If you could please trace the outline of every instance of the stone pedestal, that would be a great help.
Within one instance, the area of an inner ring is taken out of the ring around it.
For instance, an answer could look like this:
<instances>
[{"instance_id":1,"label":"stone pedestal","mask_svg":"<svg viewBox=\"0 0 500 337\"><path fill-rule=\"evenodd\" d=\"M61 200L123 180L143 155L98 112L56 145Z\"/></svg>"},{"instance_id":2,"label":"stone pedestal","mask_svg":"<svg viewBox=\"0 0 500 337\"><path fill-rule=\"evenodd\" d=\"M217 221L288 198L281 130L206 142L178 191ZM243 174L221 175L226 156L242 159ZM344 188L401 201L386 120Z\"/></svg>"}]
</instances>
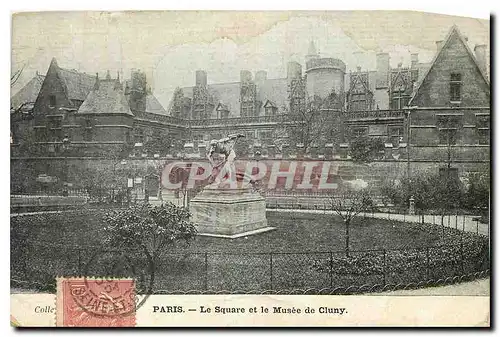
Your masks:
<instances>
[{"instance_id":1,"label":"stone pedestal","mask_svg":"<svg viewBox=\"0 0 500 337\"><path fill-rule=\"evenodd\" d=\"M258 193L254 192L249 189L212 189L206 188L191 200L189 206L192 217L192 221L196 226L199 235L211 236L229 238L235 238L260 233L274 229L267 226L265 198Z\"/></svg>"}]
</instances>

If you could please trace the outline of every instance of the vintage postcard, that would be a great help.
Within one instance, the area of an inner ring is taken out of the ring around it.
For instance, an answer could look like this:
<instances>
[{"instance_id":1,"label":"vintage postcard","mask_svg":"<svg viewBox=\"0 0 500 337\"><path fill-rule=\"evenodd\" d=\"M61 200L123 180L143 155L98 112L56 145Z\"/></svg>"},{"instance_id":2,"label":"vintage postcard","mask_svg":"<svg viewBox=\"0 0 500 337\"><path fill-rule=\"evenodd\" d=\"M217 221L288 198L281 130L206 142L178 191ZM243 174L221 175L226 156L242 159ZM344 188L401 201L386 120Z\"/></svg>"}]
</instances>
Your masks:
<instances>
[{"instance_id":1,"label":"vintage postcard","mask_svg":"<svg viewBox=\"0 0 500 337\"><path fill-rule=\"evenodd\" d=\"M407 11L141 11L125 12L59 12L15 13L12 17L12 52L10 118L11 175L10 179L11 325L18 327L195 327L203 326L292 327L490 327L490 20Z\"/></svg>"}]
</instances>

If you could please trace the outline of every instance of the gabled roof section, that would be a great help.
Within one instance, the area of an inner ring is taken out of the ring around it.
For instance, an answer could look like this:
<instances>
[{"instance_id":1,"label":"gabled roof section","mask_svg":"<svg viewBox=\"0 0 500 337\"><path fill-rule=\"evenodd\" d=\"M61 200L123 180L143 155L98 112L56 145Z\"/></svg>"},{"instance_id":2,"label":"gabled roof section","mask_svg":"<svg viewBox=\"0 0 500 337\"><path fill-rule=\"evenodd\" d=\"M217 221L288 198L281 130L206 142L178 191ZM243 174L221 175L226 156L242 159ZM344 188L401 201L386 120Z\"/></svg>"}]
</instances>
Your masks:
<instances>
[{"instance_id":1,"label":"gabled roof section","mask_svg":"<svg viewBox=\"0 0 500 337\"><path fill-rule=\"evenodd\" d=\"M221 102L217 105L216 110L219 111L229 111L229 110L228 106L224 104Z\"/></svg>"},{"instance_id":2,"label":"gabled roof section","mask_svg":"<svg viewBox=\"0 0 500 337\"><path fill-rule=\"evenodd\" d=\"M222 102L228 109L232 117L236 117L240 116L240 82L229 82L225 83L210 84L207 86L209 97L211 102L214 102L214 113L217 109L218 103ZM288 95L288 83L286 78L279 78L275 79L267 79L256 84L256 100L262 104L258 111L263 113L260 109L262 108L264 103L268 100L272 101L275 106L279 109L287 105ZM193 99L193 87L183 87L176 90L169 104L169 112L170 114L176 97L182 97L185 99ZM216 115L212 112L212 118Z\"/></svg>"},{"instance_id":3,"label":"gabled roof section","mask_svg":"<svg viewBox=\"0 0 500 337\"><path fill-rule=\"evenodd\" d=\"M472 60L483 79L489 87L490 83L486 75L481 68L477 62L477 60L468 45L463 36L456 25L453 25L447 35L441 48L438 50L422 78L412 96L409 102L410 107L412 105L415 98L418 94L421 87L425 81L428 75L434 67L441 54L444 49L446 49L453 35L456 34L461 42L464 46L469 56Z\"/></svg>"},{"instance_id":4,"label":"gabled roof section","mask_svg":"<svg viewBox=\"0 0 500 337\"><path fill-rule=\"evenodd\" d=\"M268 99L265 103L264 106L264 107L268 107L277 108L279 107L272 101Z\"/></svg>"},{"instance_id":5,"label":"gabled roof section","mask_svg":"<svg viewBox=\"0 0 500 337\"><path fill-rule=\"evenodd\" d=\"M34 103L37 98L44 80L45 76L37 74L23 87L15 94L11 97L11 101L10 105L12 109L16 110L26 103Z\"/></svg>"},{"instance_id":6,"label":"gabled roof section","mask_svg":"<svg viewBox=\"0 0 500 337\"><path fill-rule=\"evenodd\" d=\"M349 91L350 91L354 90L357 84L360 83L361 83L363 87L366 92L370 92L371 91L366 82L363 79L364 76L368 82L369 78L369 73L367 72L359 72L357 73L353 73L352 76L353 79L351 83L350 81Z\"/></svg>"},{"instance_id":7,"label":"gabled roof section","mask_svg":"<svg viewBox=\"0 0 500 337\"><path fill-rule=\"evenodd\" d=\"M167 113L161 104L157 99L152 93L151 93L146 96L146 112L154 113L157 114L166 115Z\"/></svg>"},{"instance_id":8,"label":"gabled roof section","mask_svg":"<svg viewBox=\"0 0 500 337\"><path fill-rule=\"evenodd\" d=\"M77 100L84 101L89 93L92 89L95 82L96 77L94 76L79 72L75 70L70 70L58 67L58 74L60 77L66 88L67 95L70 100Z\"/></svg>"},{"instance_id":9,"label":"gabled roof section","mask_svg":"<svg viewBox=\"0 0 500 337\"><path fill-rule=\"evenodd\" d=\"M78 110L77 114L103 114L107 113L120 114L126 114L132 116L134 116L130 110L128 102L121 85L117 85L117 80L101 80L97 79L95 87L89 94Z\"/></svg>"}]
</instances>

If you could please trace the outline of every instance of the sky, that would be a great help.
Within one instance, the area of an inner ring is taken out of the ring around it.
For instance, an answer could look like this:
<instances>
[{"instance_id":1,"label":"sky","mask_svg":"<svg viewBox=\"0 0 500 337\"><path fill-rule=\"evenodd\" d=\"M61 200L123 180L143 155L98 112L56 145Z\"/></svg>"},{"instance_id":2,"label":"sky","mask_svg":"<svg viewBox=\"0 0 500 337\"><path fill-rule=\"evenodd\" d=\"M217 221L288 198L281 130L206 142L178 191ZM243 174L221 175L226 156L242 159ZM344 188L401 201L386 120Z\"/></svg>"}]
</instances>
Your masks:
<instances>
[{"instance_id":1,"label":"sky","mask_svg":"<svg viewBox=\"0 0 500 337\"><path fill-rule=\"evenodd\" d=\"M93 74L97 72L103 77L108 69L114 78L119 71L121 78L129 78L131 69L136 68L145 71L155 95L166 108L176 87L193 86L197 69L207 70L209 83L234 82L239 80L240 70L246 69L251 71L266 70L269 78L281 78L286 76L286 62L297 61L303 64L310 40L314 41L321 56L340 58L347 64L347 72L360 66L365 70L375 70L375 57L378 52L388 52L391 57L391 66L396 67L401 61L404 67L410 65L410 53L419 53L419 62L430 62L436 51L436 40L443 40L452 25L456 24L463 35L467 36L471 49L476 44L487 44L489 50L489 20L416 12L361 11L339 12L283 12L279 11L257 12L237 12L183 11L151 12L55 12L15 14L13 18L11 72L25 66L18 83L11 89L14 94L37 73L45 74L52 58L56 58L60 67L77 70Z\"/></svg>"}]
</instances>

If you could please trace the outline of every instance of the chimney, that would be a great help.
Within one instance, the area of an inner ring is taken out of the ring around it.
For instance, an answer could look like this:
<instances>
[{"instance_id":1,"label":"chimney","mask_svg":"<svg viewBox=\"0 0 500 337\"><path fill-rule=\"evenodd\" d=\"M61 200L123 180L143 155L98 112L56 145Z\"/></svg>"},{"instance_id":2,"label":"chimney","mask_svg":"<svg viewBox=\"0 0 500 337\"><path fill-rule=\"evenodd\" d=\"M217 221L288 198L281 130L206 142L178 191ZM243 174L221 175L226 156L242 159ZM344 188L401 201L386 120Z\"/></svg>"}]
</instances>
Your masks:
<instances>
[{"instance_id":1,"label":"chimney","mask_svg":"<svg viewBox=\"0 0 500 337\"><path fill-rule=\"evenodd\" d=\"M376 88L384 88L388 87L388 80L390 65L390 57L388 53L378 53L376 57L376 67L377 71L376 78Z\"/></svg>"},{"instance_id":2,"label":"chimney","mask_svg":"<svg viewBox=\"0 0 500 337\"><path fill-rule=\"evenodd\" d=\"M418 63L418 53L412 53L411 56L411 68L415 68Z\"/></svg>"},{"instance_id":3,"label":"chimney","mask_svg":"<svg viewBox=\"0 0 500 337\"><path fill-rule=\"evenodd\" d=\"M205 87L207 86L207 75L206 71L202 70L197 70L196 73L196 77L195 81L196 86Z\"/></svg>"},{"instance_id":4,"label":"chimney","mask_svg":"<svg viewBox=\"0 0 500 337\"><path fill-rule=\"evenodd\" d=\"M121 88L120 77L118 70L117 72L117 77L115 81L114 91L115 90L120 90L122 87Z\"/></svg>"},{"instance_id":5,"label":"chimney","mask_svg":"<svg viewBox=\"0 0 500 337\"><path fill-rule=\"evenodd\" d=\"M267 72L262 70L261 71L257 71L255 75L255 82L261 83L266 81L267 79Z\"/></svg>"},{"instance_id":6,"label":"chimney","mask_svg":"<svg viewBox=\"0 0 500 337\"><path fill-rule=\"evenodd\" d=\"M440 41L436 41L437 52L438 51L442 48L442 47L444 43L444 41L442 40L438 40Z\"/></svg>"},{"instance_id":7,"label":"chimney","mask_svg":"<svg viewBox=\"0 0 500 337\"><path fill-rule=\"evenodd\" d=\"M357 66L357 71L358 73L361 72L361 66Z\"/></svg>"},{"instance_id":8,"label":"chimney","mask_svg":"<svg viewBox=\"0 0 500 337\"><path fill-rule=\"evenodd\" d=\"M139 94L143 94L146 92L146 88L147 82L145 73L138 69L132 69L131 74L131 80L130 91Z\"/></svg>"},{"instance_id":9,"label":"chimney","mask_svg":"<svg viewBox=\"0 0 500 337\"><path fill-rule=\"evenodd\" d=\"M288 82L291 82L293 80L300 79L302 76L302 66L298 62L292 61L287 63L287 76Z\"/></svg>"},{"instance_id":10,"label":"chimney","mask_svg":"<svg viewBox=\"0 0 500 337\"><path fill-rule=\"evenodd\" d=\"M95 91L99 90L100 83L99 78L99 76L97 72L96 74L96 80L94 85L94 89Z\"/></svg>"},{"instance_id":11,"label":"chimney","mask_svg":"<svg viewBox=\"0 0 500 337\"><path fill-rule=\"evenodd\" d=\"M240 82L244 83L251 82L252 80L252 73L250 71L246 70L241 70L240 73Z\"/></svg>"},{"instance_id":12,"label":"chimney","mask_svg":"<svg viewBox=\"0 0 500 337\"><path fill-rule=\"evenodd\" d=\"M487 47L484 43L480 45L475 45L474 50L476 60L478 64L482 71L486 74L487 72L486 47Z\"/></svg>"}]
</instances>

